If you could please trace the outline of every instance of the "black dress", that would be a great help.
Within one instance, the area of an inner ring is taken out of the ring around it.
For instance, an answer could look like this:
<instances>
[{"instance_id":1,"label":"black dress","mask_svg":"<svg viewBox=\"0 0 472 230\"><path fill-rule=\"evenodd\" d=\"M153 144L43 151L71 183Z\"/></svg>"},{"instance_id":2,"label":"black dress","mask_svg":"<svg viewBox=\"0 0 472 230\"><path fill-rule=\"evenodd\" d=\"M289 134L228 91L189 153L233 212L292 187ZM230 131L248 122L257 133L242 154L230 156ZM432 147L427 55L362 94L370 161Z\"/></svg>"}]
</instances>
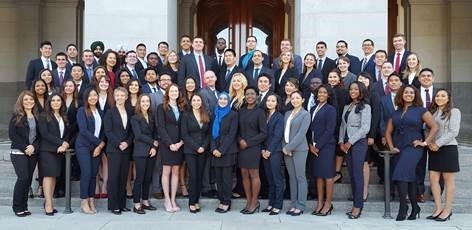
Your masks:
<instances>
[{"instance_id":1,"label":"black dress","mask_svg":"<svg viewBox=\"0 0 472 230\"><path fill-rule=\"evenodd\" d=\"M183 155L183 146L177 151L170 151L170 145L179 142L181 139L179 130L180 130L180 115L175 114L172 109L170 105L168 111L164 110L163 104L160 104L157 109L157 124L159 139L159 145L158 154L161 154L162 160L163 165L178 165L182 164L184 156Z\"/></svg>"},{"instance_id":2,"label":"black dress","mask_svg":"<svg viewBox=\"0 0 472 230\"><path fill-rule=\"evenodd\" d=\"M260 164L262 145L265 139L267 132L266 117L265 113L262 109L257 107L253 109L248 109L246 106L239 111L239 140L244 139L246 142L248 147L244 150L240 150L238 156L238 164L240 168L258 169Z\"/></svg>"}]
</instances>

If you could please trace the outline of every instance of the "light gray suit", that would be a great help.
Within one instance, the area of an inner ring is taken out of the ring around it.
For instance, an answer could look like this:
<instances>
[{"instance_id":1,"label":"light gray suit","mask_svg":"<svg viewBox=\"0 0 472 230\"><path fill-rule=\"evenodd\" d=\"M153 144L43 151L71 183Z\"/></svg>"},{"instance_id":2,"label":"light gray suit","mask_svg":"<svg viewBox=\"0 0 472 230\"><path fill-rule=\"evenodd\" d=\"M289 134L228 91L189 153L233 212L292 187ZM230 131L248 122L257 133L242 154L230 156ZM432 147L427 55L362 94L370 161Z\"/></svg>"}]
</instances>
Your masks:
<instances>
[{"instance_id":1,"label":"light gray suit","mask_svg":"<svg viewBox=\"0 0 472 230\"><path fill-rule=\"evenodd\" d=\"M158 153L156 156L156 162L153 173L152 180L152 184L151 191L152 193L156 193L161 192L162 188L161 184L162 166L162 161L161 154ZM162 103L164 96L164 90L160 88L157 92L149 94L151 102L151 109L152 113L155 117L155 121L157 121L157 109L158 105L162 104Z\"/></svg>"},{"instance_id":2,"label":"light gray suit","mask_svg":"<svg viewBox=\"0 0 472 230\"><path fill-rule=\"evenodd\" d=\"M296 208L304 212L307 195L307 183L305 171L305 168L308 150L308 145L306 135L308 129L310 125L310 114L305 109L301 109L298 113L294 115L290 123L290 129L288 137L288 144L283 137L282 143L282 147L289 152L291 152L292 156L285 155L284 158L289 177L291 204L291 208ZM292 110L285 113L285 129L287 129L286 125Z\"/></svg>"}]
</instances>

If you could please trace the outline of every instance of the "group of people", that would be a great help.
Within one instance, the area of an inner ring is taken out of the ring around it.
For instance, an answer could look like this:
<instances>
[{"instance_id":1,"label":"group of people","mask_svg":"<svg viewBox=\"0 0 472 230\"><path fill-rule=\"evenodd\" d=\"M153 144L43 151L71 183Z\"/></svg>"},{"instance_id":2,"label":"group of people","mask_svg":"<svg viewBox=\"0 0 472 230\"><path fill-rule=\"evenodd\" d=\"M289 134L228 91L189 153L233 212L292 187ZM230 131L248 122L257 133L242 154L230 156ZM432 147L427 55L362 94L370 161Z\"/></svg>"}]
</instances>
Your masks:
<instances>
[{"instance_id":1,"label":"group of people","mask_svg":"<svg viewBox=\"0 0 472 230\"><path fill-rule=\"evenodd\" d=\"M179 212L176 196L179 187L186 193L188 180L188 210L193 213L200 212L199 197L216 187L219 204L215 211L222 214L230 211L232 197L246 196L246 204L241 213L252 214L260 210L271 215L278 215L283 209L284 191L289 191L291 202L285 214L296 216L304 213L309 188L316 186L317 201L312 214L323 217L332 213L333 184L342 180L341 166L346 162L351 180L353 207L346 214L351 219L359 218L368 195L369 170L372 162L377 164L381 181L396 184L400 205L397 220L416 219L420 212L419 202L424 198L424 177L428 166L431 188L435 203L435 211L427 219L446 221L451 217L455 189L454 173L459 171L458 153L456 137L460 127L460 111L453 106L450 90L434 87L434 70L421 67L419 55L405 49L406 38L402 33L393 37L394 53L389 55L383 50L374 51L374 43L370 38L362 42L364 57L360 58L349 54L347 41L339 40L336 45L337 59L326 57L327 44L321 41L316 44L316 55L308 52L303 59L294 53L290 40L284 39L280 45L280 55L271 62L268 55L257 49L257 37L249 36L246 43L248 52L238 59L235 50L227 48L224 38L218 38L214 57L204 54L204 40L200 37L181 36L181 52L169 51L168 42L159 42L158 51L146 54L146 44L137 44L136 50L128 50L123 46L105 51L104 43L98 41L82 52L82 60L78 61L77 46L71 44L62 52L56 53L56 62L51 60L52 44L44 41L40 47L41 57L30 61L25 82L28 89L19 94L8 131L12 142L11 159L18 177L14 190L13 212L20 217L29 215L27 201L33 173L37 164L45 199L44 207L46 215L55 215L53 196L57 177L61 176L63 153L73 147L80 167L80 193L82 212L89 214L96 213L95 198L103 198L101 191L105 191L109 210L116 215L132 210L126 207L126 196L133 198L133 211L140 214L157 209L150 202L150 194L163 193L165 211ZM383 178L383 166L373 148L374 144L396 153L392 160L393 178ZM267 191L268 205L262 209L258 199L261 191ZM443 204L441 197L444 184L446 196ZM407 197L412 205L409 217ZM97 175L108 179L103 181L97 180ZM130 177L135 183L129 186ZM105 189L96 182L103 182Z\"/></svg>"}]
</instances>

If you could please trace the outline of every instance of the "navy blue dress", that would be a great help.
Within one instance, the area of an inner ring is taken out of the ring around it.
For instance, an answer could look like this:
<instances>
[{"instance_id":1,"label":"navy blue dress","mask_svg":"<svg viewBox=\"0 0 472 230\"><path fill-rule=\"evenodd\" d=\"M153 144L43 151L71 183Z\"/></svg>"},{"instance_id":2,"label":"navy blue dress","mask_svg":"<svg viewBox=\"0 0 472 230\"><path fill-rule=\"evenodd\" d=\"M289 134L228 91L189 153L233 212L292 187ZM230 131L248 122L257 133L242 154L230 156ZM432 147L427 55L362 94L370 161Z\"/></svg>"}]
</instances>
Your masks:
<instances>
[{"instance_id":1,"label":"navy blue dress","mask_svg":"<svg viewBox=\"0 0 472 230\"><path fill-rule=\"evenodd\" d=\"M394 170L392 177L394 181L415 182L416 180L416 167L423 154L423 147L419 146L415 148L413 145L414 140L424 140L423 129L423 123L422 116L427 110L422 107L410 106L402 117L402 108L396 110L392 115L392 121L394 126L393 137L394 146L400 150L399 158Z\"/></svg>"}]
</instances>

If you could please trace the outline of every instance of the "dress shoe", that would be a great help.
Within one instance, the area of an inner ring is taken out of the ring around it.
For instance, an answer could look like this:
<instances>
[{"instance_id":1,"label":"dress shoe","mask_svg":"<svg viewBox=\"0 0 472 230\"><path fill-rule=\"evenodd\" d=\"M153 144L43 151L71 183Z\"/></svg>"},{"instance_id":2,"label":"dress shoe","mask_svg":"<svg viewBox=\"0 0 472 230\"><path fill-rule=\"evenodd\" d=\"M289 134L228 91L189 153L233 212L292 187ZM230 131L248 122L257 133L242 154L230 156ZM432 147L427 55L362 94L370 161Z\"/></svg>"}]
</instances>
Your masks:
<instances>
[{"instance_id":1,"label":"dress shoe","mask_svg":"<svg viewBox=\"0 0 472 230\"><path fill-rule=\"evenodd\" d=\"M194 206L196 205L189 205L189 211L190 213L194 213L194 214L199 212L199 210Z\"/></svg>"},{"instance_id":2,"label":"dress shoe","mask_svg":"<svg viewBox=\"0 0 472 230\"><path fill-rule=\"evenodd\" d=\"M282 210L274 208L270 211L269 215L279 215L281 211Z\"/></svg>"},{"instance_id":3,"label":"dress shoe","mask_svg":"<svg viewBox=\"0 0 472 230\"><path fill-rule=\"evenodd\" d=\"M220 213L226 213L230 211L231 207L231 205L228 205L226 209L218 207L215 211L215 212Z\"/></svg>"},{"instance_id":4,"label":"dress shoe","mask_svg":"<svg viewBox=\"0 0 472 230\"><path fill-rule=\"evenodd\" d=\"M285 213L288 215L293 215L291 214L295 211L291 210L289 210Z\"/></svg>"},{"instance_id":5,"label":"dress shoe","mask_svg":"<svg viewBox=\"0 0 472 230\"><path fill-rule=\"evenodd\" d=\"M31 216L31 212L27 210L25 210L24 213L29 216L30 214Z\"/></svg>"},{"instance_id":6,"label":"dress shoe","mask_svg":"<svg viewBox=\"0 0 472 230\"><path fill-rule=\"evenodd\" d=\"M260 211L263 212L271 212L272 211L272 207L270 206L268 206L264 209Z\"/></svg>"},{"instance_id":7,"label":"dress shoe","mask_svg":"<svg viewBox=\"0 0 472 230\"><path fill-rule=\"evenodd\" d=\"M131 210L131 209L124 207L120 209L122 210L120 211L125 212L130 212Z\"/></svg>"},{"instance_id":8,"label":"dress shoe","mask_svg":"<svg viewBox=\"0 0 472 230\"><path fill-rule=\"evenodd\" d=\"M418 218L419 220L420 216L420 213L421 209L418 205L417 207L413 208L411 213L409 217L406 219L411 220L416 220Z\"/></svg>"},{"instance_id":9,"label":"dress shoe","mask_svg":"<svg viewBox=\"0 0 472 230\"><path fill-rule=\"evenodd\" d=\"M141 205L142 209L153 211L157 210L157 208L150 204L148 205L141 204L143 205Z\"/></svg>"},{"instance_id":10,"label":"dress shoe","mask_svg":"<svg viewBox=\"0 0 472 230\"><path fill-rule=\"evenodd\" d=\"M15 215L18 217L24 217L28 216L27 212L26 214L25 211L21 211L23 212L15 212Z\"/></svg>"},{"instance_id":11,"label":"dress shoe","mask_svg":"<svg viewBox=\"0 0 472 230\"><path fill-rule=\"evenodd\" d=\"M293 211L291 214L291 216L299 216L303 214L303 211L299 210L301 211L296 212L298 211Z\"/></svg>"},{"instance_id":12,"label":"dress shoe","mask_svg":"<svg viewBox=\"0 0 472 230\"><path fill-rule=\"evenodd\" d=\"M315 215L320 216L324 216L331 215L333 209L334 209L333 205L331 205L328 211L324 213L323 213L321 209L318 213L319 214L315 214Z\"/></svg>"},{"instance_id":13,"label":"dress shoe","mask_svg":"<svg viewBox=\"0 0 472 230\"><path fill-rule=\"evenodd\" d=\"M116 215L121 215L122 213L123 212L119 209L115 209L117 210L112 210L111 212Z\"/></svg>"},{"instance_id":14,"label":"dress shoe","mask_svg":"<svg viewBox=\"0 0 472 230\"><path fill-rule=\"evenodd\" d=\"M434 214L427 217L426 218L426 219L431 220L435 220L440 216L442 212L441 212L435 216L434 215Z\"/></svg>"},{"instance_id":15,"label":"dress shoe","mask_svg":"<svg viewBox=\"0 0 472 230\"><path fill-rule=\"evenodd\" d=\"M46 212L45 210L45 215L50 216L54 216L54 212Z\"/></svg>"},{"instance_id":16,"label":"dress shoe","mask_svg":"<svg viewBox=\"0 0 472 230\"><path fill-rule=\"evenodd\" d=\"M445 218L441 218L439 215L436 219L436 221L440 222L444 222L448 220L450 220L450 219L452 215L452 210L451 213Z\"/></svg>"},{"instance_id":17,"label":"dress shoe","mask_svg":"<svg viewBox=\"0 0 472 230\"><path fill-rule=\"evenodd\" d=\"M139 208L133 207L133 212L134 212L138 214L145 214L145 212L143 208L141 207Z\"/></svg>"},{"instance_id":18,"label":"dress shoe","mask_svg":"<svg viewBox=\"0 0 472 230\"><path fill-rule=\"evenodd\" d=\"M260 203L258 202L256 207L252 210L246 209L246 212L243 212L243 214L254 214L255 212L259 212L260 207Z\"/></svg>"}]
</instances>

